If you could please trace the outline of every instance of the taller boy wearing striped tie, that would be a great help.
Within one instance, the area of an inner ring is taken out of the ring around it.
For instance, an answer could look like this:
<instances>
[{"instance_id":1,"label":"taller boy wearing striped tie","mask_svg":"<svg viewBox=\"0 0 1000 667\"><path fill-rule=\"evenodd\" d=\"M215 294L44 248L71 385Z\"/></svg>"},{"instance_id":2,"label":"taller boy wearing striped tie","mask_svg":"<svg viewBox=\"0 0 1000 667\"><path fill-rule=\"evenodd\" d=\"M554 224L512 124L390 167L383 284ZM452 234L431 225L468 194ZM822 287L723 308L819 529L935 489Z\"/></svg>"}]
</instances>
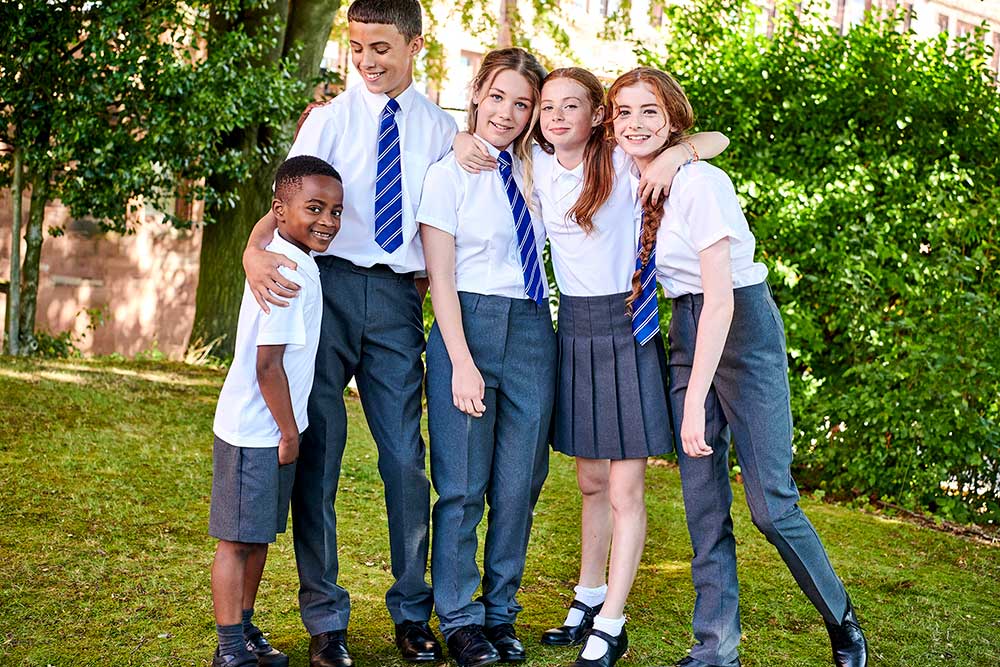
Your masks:
<instances>
[{"instance_id":1,"label":"taller boy wearing striped tie","mask_svg":"<svg viewBox=\"0 0 1000 667\"><path fill-rule=\"evenodd\" d=\"M309 410L310 427L303 440L292 502L294 540L300 583L300 613L311 638L310 667L352 667L345 639L350 607L348 593L338 583L335 499L347 431L343 391L352 376L356 378L364 411L379 452L379 469L384 485L394 582L385 601L396 628L396 642L405 660L421 662L437 660L442 652L427 623L432 609L432 593L426 582L429 526L429 486L424 469L424 444L420 435L423 334L424 259L415 216L427 167L448 153L457 128L453 119L412 87L413 60L423 46L419 0L356 0L348 10L351 59L364 81L308 114L288 155L311 154L328 161L343 174L345 198L341 232L327 252L317 256L323 288L323 325ZM261 303L295 295L291 285L277 274L276 267L289 261L262 251L264 239L270 239L273 223L267 216L253 231L244 260L248 280Z\"/></svg>"}]
</instances>

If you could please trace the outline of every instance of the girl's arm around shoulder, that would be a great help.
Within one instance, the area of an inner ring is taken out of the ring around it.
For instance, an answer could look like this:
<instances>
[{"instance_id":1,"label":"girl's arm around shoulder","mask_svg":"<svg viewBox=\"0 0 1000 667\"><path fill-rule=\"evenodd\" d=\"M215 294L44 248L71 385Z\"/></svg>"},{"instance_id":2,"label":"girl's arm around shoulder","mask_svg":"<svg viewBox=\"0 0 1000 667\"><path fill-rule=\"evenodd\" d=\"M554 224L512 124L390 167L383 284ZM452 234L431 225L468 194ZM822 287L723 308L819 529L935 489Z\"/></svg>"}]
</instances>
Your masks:
<instances>
[{"instance_id":1,"label":"girl's arm around shoulder","mask_svg":"<svg viewBox=\"0 0 1000 667\"><path fill-rule=\"evenodd\" d=\"M719 132L702 132L685 138L681 142L663 151L643 172L640 181L638 195L641 202L649 198L654 205L658 202L660 197L669 195L672 182L679 169L688 163L711 159L722 153L729 145L729 138Z\"/></svg>"},{"instance_id":2,"label":"girl's arm around shoulder","mask_svg":"<svg viewBox=\"0 0 1000 667\"><path fill-rule=\"evenodd\" d=\"M485 413L485 383L473 360L465 335L455 277L455 237L440 228L421 223L420 231L435 318L452 365L452 386L454 406L466 414L479 418Z\"/></svg>"}]
</instances>

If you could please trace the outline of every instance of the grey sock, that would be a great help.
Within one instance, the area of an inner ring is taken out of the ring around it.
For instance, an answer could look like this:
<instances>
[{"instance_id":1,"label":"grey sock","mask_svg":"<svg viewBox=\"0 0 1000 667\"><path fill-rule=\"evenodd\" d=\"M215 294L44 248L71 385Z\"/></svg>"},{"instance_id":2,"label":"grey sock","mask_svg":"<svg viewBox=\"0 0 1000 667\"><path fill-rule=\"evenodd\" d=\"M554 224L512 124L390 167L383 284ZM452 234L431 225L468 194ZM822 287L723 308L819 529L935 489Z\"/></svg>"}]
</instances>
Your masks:
<instances>
[{"instance_id":1,"label":"grey sock","mask_svg":"<svg viewBox=\"0 0 1000 667\"><path fill-rule=\"evenodd\" d=\"M216 624L219 649L219 655L235 655L246 651L245 642L243 635L243 624L221 625Z\"/></svg>"},{"instance_id":2,"label":"grey sock","mask_svg":"<svg viewBox=\"0 0 1000 667\"><path fill-rule=\"evenodd\" d=\"M242 631L244 637L248 637L256 632L260 632L258 628L252 623L252 619L254 612L254 608L242 610Z\"/></svg>"}]
</instances>

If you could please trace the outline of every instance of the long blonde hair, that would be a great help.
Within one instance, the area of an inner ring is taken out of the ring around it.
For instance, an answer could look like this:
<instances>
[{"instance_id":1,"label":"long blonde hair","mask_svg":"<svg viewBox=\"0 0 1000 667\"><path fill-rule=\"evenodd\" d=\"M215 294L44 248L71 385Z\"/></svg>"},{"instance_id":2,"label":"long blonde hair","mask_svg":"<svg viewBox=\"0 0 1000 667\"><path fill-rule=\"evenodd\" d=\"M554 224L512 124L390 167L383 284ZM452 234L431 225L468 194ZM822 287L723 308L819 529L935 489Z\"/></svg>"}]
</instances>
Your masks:
<instances>
[{"instance_id":1,"label":"long blonde hair","mask_svg":"<svg viewBox=\"0 0 1000 667\"><path fill-rule=\"evenodd\" d=\"M619 114L614 102L619 92L624 88L644 83L648 85L656 98L670 125L669 133L664 144L657 152L658 154L680 142L694 123L694 113L689 101L681 86L669 74L653 68L640 67L620 76L612 85L608 93L608 105L611 110L607 121L609 129L613 127L614 118ZM653 246L664 215L663 206L664 198L654 205L648 199L643 205L643 221L640 236L640 268L635 270L631 282L632 290L626 301L627 312L631 312L632 303L641 295L641 271L649 261Z\"/></svg>"},{"instance_id":2,"label":"long blonde hair","mask_svg":"<svg viewBox=\"0 0 1000 667\"><path fill-rule=\"evenodd\" d=\"M475 133L478 113L478 101L498 74L504 70L511 70L523 76L532 87L532 103L531 118L519 135L512 142L512 149L523 165L523 180L525 190L522 194L530 205L533 186L532 129L536 126L539 116L539 101L542 82L546 75L546 71L534 56L524 49L515 47L494 50L486 54L471 85L471 93L467 113L467 128L470 133Z\"/></svg>"}]
</instances>

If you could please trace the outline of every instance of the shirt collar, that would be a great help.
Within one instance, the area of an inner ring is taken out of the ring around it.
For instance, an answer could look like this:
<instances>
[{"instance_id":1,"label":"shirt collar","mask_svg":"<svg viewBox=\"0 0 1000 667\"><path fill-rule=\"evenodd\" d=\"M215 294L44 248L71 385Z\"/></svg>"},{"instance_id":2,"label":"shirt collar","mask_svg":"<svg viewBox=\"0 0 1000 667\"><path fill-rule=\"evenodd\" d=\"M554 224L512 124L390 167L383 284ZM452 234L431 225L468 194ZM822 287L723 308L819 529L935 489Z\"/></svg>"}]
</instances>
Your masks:
<instances>
[{"instance_id":1,"label":"shirt collar","mask_svg":"<svg viewBox=\"0 0 1000 667\"><path fill-rule=\"evenodd\" d=\"M583 180L583 160L574 169L566 169L559 161L557 157L553 154L552 159L551 178L551 182L554 183L564 177L571 178L578 182Z\"/></svg>"},{"instance_id":2,"label":"shirt collar","mask_svg":"<svg viewBox=\"0 0 1000 667\"><path fill-rule=\"evenodd\" d=\"M501 151L484 138L477 134L472 135L479 140L482 145L486 147L487 150L492 157L497 158ZM509 145L506 152L511 155L512 161L517 159L513 152L510 149Z\"/></svg>"},{"instance_id":3,"label":"shirt collar","mask_svg":"<svg viewBox=\"0 0 1000 667\"><path fill-rule=\"evenodd\" d=\"M318 280L318 268L312 256L281 237L277 229L275 229L272 242L268 245L272 252L280 253L296 263L297 269L301 274Z\"/></svg>"},{"instance_id":4,"label":"shirt collar","mask_svg":"<svg viewBox=\"0 0 1000 667\"><path fill-rule=\"evenodd\" d=\"M371 93L364 85L364 81L355 85L361 86L361 93L369 110L376 118L380 118L383 111L390 98L385 93ZM416 93L413 82L409 86L395 98L400 107L400 111L397 112L397 116L405 115L413 104Z\"/></svg>"}]
</instances>

